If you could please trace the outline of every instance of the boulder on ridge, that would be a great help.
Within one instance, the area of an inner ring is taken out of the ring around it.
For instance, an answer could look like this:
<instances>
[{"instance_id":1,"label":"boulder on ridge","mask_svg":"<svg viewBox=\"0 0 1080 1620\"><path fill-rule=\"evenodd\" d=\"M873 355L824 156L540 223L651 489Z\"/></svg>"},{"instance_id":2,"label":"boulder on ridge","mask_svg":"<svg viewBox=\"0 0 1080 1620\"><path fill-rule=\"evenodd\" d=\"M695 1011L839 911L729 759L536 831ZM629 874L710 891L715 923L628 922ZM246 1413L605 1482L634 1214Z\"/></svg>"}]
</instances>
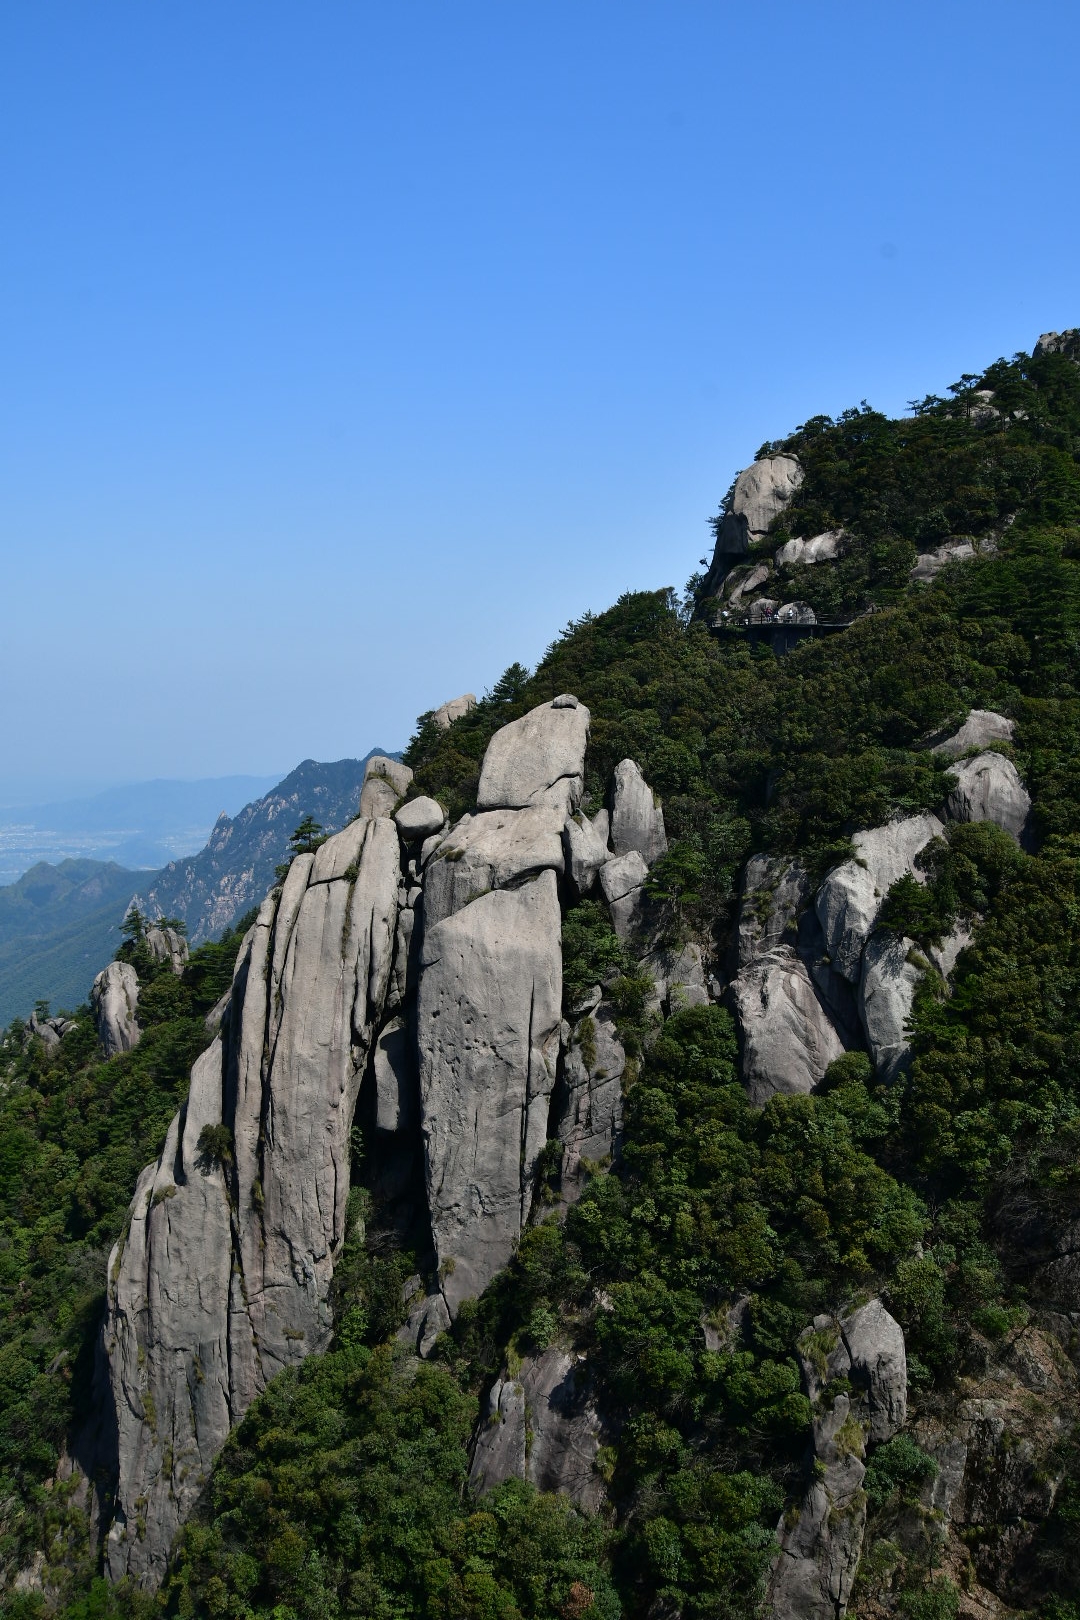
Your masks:
<instances>
[{"instance_id":1,"label":"boulder on ridge","mask_svg":"<svg viewBox=\"0 0 1080 1620\"><path fill-rule=\"evenodd\" d=\"M627 757L617 765L614 776L610 825L610 840L616 856L623 856L634 850L638 851L650 867L668 848L662 811L636 763Z\"/></svg>"},{"instance_id":2,"label":"boulder on ridge","mask_svg":"<svg viewBox=\"0 0 1080 1620\"><path fill-rule=\"evenodd\" d=\"M152 961L159 963L169 962L173 972L178 976L182 975L190 955L188 940L173 927L153 924L146 929L144 936L144 943Z\"/></svg>"},{"instance_id":3,"label":"boulder on ridge","mask_svg":"<svg viewBox=\"0 0 1080 1620\"><path fill-rule=\"evenodd\" d=\"M461 718L477 705L474 693L466 693L456 698L446 701L435 710L432 717L434 722L440 729L445 730L449 728L453 722Z\"/></svg>"},{"instance_id":4,"label":"boulder on ridge","mask_svg":"<svg viewBox=\"0 0 1080 1620\"><path fill-rule=\"evenodd\" d=\"M954 783L947 800L947 813L960 822L992 821L1019 842L1026 828L1031 809L1031 800L1012 761L996 751L988 751L950 766L947 773Z\"/></svg>"},{"instance_id":5,"label":"boulder on ridge","mask_svg":"<svg viewBox=\"0 0 1080 1620\"><path fill-rule=\"evenodd\" d=\"M957 731L943 740L933 745L934 752L955 759L972 749L984 750L996 742L1011 742L1015 731L1014 721L994 711L973 709Z\"/></svg>"},{"instance_id":6,"label":"boulder on ridge","mask_svg":"<svg viewBox=\"0 0 1080 1620\"><path fill-rule=\"evenodd\" d=\"M567 696L541 705L497 731L489 743L483 761L477 797L477 810L516 809L546 805L558 808L564 817L580 804L590 716L588 708Z\"/></svg>"},{"instance_id":7,"label":"boulder on ridge","mask_svg":"<svg viewBox=\"0 0 1080 1620\"><path fill-rule=\"evenodd\" d=\"M412 770L399 761L380 755L374 755L367 761L359 806L359 815L367 818L392 816L395 807L407 790L413 776Z\"/></svg>"},{"instance_id":8,"label":"boulder on ridge","mask_svg":"<svg viewBox=\"0 0 1080 1620\"><path fill-rule=\"evenodd\" d=\"M141 1033L135 1018L140 988L134 967L128 962L114 960L94 978L90 996L90 1005L101 1046L106 1057L130 1050L138 1043Z\"/></svg>"}]
</instances>

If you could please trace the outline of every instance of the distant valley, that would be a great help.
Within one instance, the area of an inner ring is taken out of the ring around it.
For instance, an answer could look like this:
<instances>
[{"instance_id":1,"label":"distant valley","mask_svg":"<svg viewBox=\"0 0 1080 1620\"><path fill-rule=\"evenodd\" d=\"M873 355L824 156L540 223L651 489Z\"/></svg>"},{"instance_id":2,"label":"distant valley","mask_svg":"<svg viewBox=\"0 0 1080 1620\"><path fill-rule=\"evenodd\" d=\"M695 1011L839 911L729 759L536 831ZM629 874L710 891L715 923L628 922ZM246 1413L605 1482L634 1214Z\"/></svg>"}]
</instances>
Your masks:
<instances>
[{"instance_id":1,"label":"distant valley","mask_svg":"<svg viewBox=\"0 0 1080 1620\"><path fill-rule=\"evenodd\" d=\"M110 960L120 942L120 924L133 899L147 914L182 918L195 944L221 933L266 893L287 850L289 834L306 813L335 832L356 814L367 756L323 764L308 759L280 781L238 776L193 783L158 781L48 808L51 830L46 833L42 811L24 812L31 831L33 815L41 818L41 847L54 857L51 862L38 855L28 866L18 864L18 845L11 828L0 823L0 869L14 870L14 880L0 885L0 1026L27 1016L38 999L47 999L54 1010L73 1009L85 1000L95 974ZM252 782L260 792L231 816L218 811ZM179 858L170 858L183 843L185 819L192 828L203 826L193 853L190 840ZM154 850L160 858L149 869L139 853ZM125 852L126 859L100 859L100 852ZM117 827L131 829L120 838Z\"/></svg>"},{"instance_id":2,"label":"distant valley","mask_svg":"<svg viewBox=\"0 0 1080 1620\"><path fill-rule=\"evenodd\" d=\"M156 870L173 860L200 851L221 813L232 815L277 784L279 774L266 775L236 775L190 781L161 779L115 787L94 795L25 807L0 807L0 885L13 883L38 862L58 863L68 859L106 861L127 868Z\"/></svg>"}]
</instances>

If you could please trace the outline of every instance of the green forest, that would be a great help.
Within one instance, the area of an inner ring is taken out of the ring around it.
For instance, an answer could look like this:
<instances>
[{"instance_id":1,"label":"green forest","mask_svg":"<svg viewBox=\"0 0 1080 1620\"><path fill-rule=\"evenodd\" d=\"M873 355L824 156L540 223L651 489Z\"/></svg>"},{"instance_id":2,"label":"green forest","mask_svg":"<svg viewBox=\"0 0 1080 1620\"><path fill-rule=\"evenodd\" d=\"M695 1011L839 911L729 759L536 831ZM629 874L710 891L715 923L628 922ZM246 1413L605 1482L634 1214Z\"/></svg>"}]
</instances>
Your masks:
<instances>
[{"instance_id":1,"label":"green forest","mask_svg":"<svg viewBox=\"0 0 1080 1620\"><path fill-rule=\"evenodd\" d=\"M0 1538L4 1613L20 1619L215 1615L234 1620L675 1620L760 1614L779 1525L805 1491L811 1412L795 1349L814 1316L878 1296L905 1331L911 1409L931 1425L988 1396L1037 1335L1054 1367L1000 1455L1034 1457L1023 1484L950 1539L925 1496L939 1465L905 1432L874 1450L866 1474L868 1528L849 1614L951 1620L976 1587L995 1590L1007 1612L1080 1620L1080 1317L1048 1316L1031 1280L1080 1217L1080 364L1052 353L1001 360L892 420L866 406L810 421L760 452L797 456L806 479L754 555L771 555L790 538L843 529L849 546L839 562L810 569L801 593L819 614L856 616L844 634L807 640L787 655L713 632L702 582L631 595L567 625L532 671L517 663L449 730L422 715L406 755L414 785L456 817L474 807L483 751L496 729L559 693L573 692L592 712L584 809L598 810L615 764L632 757L662 801L670 845L648 879L670 943L694 940L722 971L737 925L741 874L752 853L797 854L816 879L851 854L853 833L944 802L946 779L927 742L981 707L1015 720L1009 754L1033 798L1033 837L1024 849L991 824L950 826L930 851L922 884L902 879L888 896L881 921L929 952L959 916L976 922L950 987L927 971L916 999L911 1070L887 1088L860 1051L834 1061L817 1091L750 1106L739 1073L735 1024L723 1001L662 1016L650 1007L649 984L594 900L566 913L563 938L566 1007L592 982L608 982L627 1056L623 1157L615 1167L593 1166L579 1202L560 1210L557 1151L548 1156L549 1202L505 1269L418 1364L394 1342L414 1253L364 1239L360 1220L335 1272L335 1336L329 1352L275 1378L230 1437L157 1595L104 1580L84 1486L68 1462L71 1437L91 1419L107 1260L141 1167L159 1151L249 923L193 952L182 977L149 959L136 929L121 949L140 977L140 1045L103 1062L87 1007L52 1054L17 1020L0 1046ZM557 1341L586 1353L614 1423L601 1457L607 1502L595 1517L515 1480L477 1498L468 1487L468 1445L492 1378ZM917 554L963 536L976 550L925 585L909 582ZM371 1206L364 1133L354 1131L353 1199L360 1215ZM21 1589L14 1576L39 1555L46 1577Z\"/></svg>"}]
</instances>

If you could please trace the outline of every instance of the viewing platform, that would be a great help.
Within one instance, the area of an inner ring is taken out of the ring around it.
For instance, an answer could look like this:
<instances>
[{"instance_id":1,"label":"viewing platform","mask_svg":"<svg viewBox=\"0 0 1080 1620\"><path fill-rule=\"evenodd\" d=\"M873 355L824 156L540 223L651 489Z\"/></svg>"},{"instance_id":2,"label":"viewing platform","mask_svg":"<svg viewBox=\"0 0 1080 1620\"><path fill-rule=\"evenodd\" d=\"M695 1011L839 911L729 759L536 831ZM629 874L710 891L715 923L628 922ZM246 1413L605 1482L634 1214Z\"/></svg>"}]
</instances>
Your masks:
<instances>
[{"instance_id":1,"label":"viewing platform","mask_svg":"<svg viewBox=\"0 0 1080 1620\"><path fill-rule=\"evenodd\" d=\"M878 610L872 606L861 613L837 617L818 617L806 603L797 603L769 610L768 605L756 603L748 611L720 610L711 618L710 627L717 635L746 639L752 646L766 640L778 654L789 651L805 640L834 634L847 629L858 620L872 615Z\"/></svg>"}]
</instances>

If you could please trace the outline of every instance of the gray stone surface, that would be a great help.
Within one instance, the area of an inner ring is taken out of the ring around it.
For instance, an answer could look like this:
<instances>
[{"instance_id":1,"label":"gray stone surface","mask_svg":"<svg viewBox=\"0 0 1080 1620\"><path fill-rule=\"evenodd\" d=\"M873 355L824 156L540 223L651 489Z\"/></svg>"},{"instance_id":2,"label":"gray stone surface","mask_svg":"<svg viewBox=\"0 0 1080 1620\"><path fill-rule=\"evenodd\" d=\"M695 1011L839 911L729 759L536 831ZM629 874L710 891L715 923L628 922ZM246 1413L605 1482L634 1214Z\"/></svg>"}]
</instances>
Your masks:
<instances>
[{"instance_id":1,"label":"gray stone surface","mask_svg":"<svg viewBox=\"0 0 1080 1620\"><path fill-rule=\"evenodd\" d=\"M174 928L153 924L145 930L145 944L152 960L157 963L169 962L173 972L178 976L182 975L190 954L187 939Z\"/></svg>"},{"instance_id":2,"label":"gray stone surface","mask_svg":"<svg viewBox=\"0 0 1080 1620\"><path fill-rule=\"evenodd\" d=\"M735 607L747 597L766 584L772 571L766 563L760 562L741 569L733 570L725 581L723 594L729 606Z\"/></svg>"},{"instance_id":3,"label":"gray stone surface","mask_svg":"<svg viewBox=\"0 0 1080 1620\"><path fill-rule=\"evenodd\" d=\"M975 555L975 546L969 539L957 539L918 555L910 570L911 580L916 583L929 583L951 562L968 560Z\"/></svg>"},{"instance_id":4,"label":"gray stone surface","mask_svg":"<svg viewBox=\"0 0 1080 1620\"><path fill-rule=\"evenodd\" d=\"M736 516L744 518L751 537L757 538L765 533L774 519L784 510L803 482L805 474L796 458L785 455L760 458L738 476L733 493L731 509Z\"/></svg>"},{"instance_id":5,"label":"gray stone surface","mask_svg":"<svg viewBox=\"0 0 1080 1620\"><path fill-rule=\"evenodd\" d=\"M849 1378L864 1398L870 1441L876 1444L892 1438L905 1425L907 1410L907 1380L906 1349L902 1329L878 1299L874 1299L840 1320L841 1334L850 1362Z\"/></svg>"},{"instance_id":6,"label":"gray stone surface","mask_svg":"<svg viewBox=\"0 0 1080 1620\"><path fill-rule=\"evenodd\" d=\"M113 961L95 977L90 994L90 1006L101 1045L106 1058L130 1050L138 1043L141 1033L136 1018L139 990L137 975L132 964L121 961Z\"/></svg>"},{"instance_id":7,"label":"gray stone surface","mask_svg":"<svg viewBox=\"0 0 1080 1620\"><path fill-rule=\"evenodd\" d=\"M513 1477L526 1479L540 1491L563 1494L589 1513L596 1513L604 1501L604 1485L595 1465L602 1440L602 1425L586 1363L572 1352L553 1347L534 1358L525 1358L517 1377L497 1380L488 1395L485 1418L474 1443L469 1482L479 1494Z\"/></svg>"},{"instance_id":8,"label":"gray stone surface","mask_svg":"<svg viewBox=\"0 0 1080 1620\"><path fill-rule=\"evenodd\" d=\"M203 1488L211 1462L229 1430L275 1371L327 1346L331 1325L329 1294L333 1265L342 1243L351 1158L350 1137L356 1096L379 1023L389 983L398 899L400 843L392 821L355 822L313 854L296 857L280 890L272 891L242 946L220 1036L193 1068L189 1099L172 1124L161 1158L140 1177L124 1237L110 1257L105 1341L119 1428L119 1480L115 1518L107 1542L108 1573L152 1586L160 1579L175 1531ZM199 1149L200 1134L206 1125L224 1126L228 1149L221 1158Z\"/></svg>"},{"instance_id":9,"label":"gray stone surface","mask_svg":"<svg viewBox=\"0 0 1080 1620\"><path fill-rule=\"evenodd\" d=\"M649 871L643 856L635 849L627 854L608 860L600 870L599 879L602 892L607 903L613 926L620 939L626 944L644 926L646 905L643 885Z\"/></svg>"},{"instance_id":10,"label":"gray stone surface","mask_svg":"<svg viewBox=\"0 0 1080 1620\"><path fill-rule=\"evenodd\" d=\"M976 709L971 711L961 727L954 733L935 745L934 751L955 759L972 749L982 750L997 742L1012 742L1016 722L996 712Z\"/></svg>"},{"instance_id":11,"label":"gray stone surface","mask_svg":"<svg viewBox=\"0 0 1080 1620\"><path fill-rule=\"evenodd\" d=\"M751 1104L761 1107L775 1093L809 1093L820 1082L829 1064L844 1053L844 1047L815 990L805 966L790 947L780 946L758 958L739 972L730 989L742 1038L742 1072Z\"/></svg>"},{"instance_id":12,"label":"gray stone surface","mask_svg":"<svg viewBox=\"0 0 1080 1620\"><path fill-rule=\"evenodd\" d=\"M793 538L778 549L774 562L783 567L806 566L822 561L833 561L839 556L844 536L842 531L834 529L810 538Z\"/></svg>"},{"instance_id":13,"label":"gray stone surface","mask_svg":"<svg viewBox=\"0 0 1080 1620\"><path fill-rule=\"evenodd\" d=\"M707 1004L710 998L706 985L706 978L701 950L696 943L690 942L679 948L661 947L647 954L638 964L642 972L652 978L655 988L654 1009L664 1011L668 1017L687 1007Z\"/></svg>"},{"instance_id":14,"label":"gray stone surface","mask_svg":"<svg viewBox=\"0 0 1080 1620\"><path fill-rule=\"evenodd\" d=\"M542 804L519 810L493 810L465 816L448 831L427 860L424 878L424 915L427 928L433 926L487 892L507 886L544 871L564 872L563 813L557 806Z\"/></svg>"},{"instance_id":15,"label":"gray stone surface","mask_svg":"<svg viewBox=\"0 0 1080 1620\"><path fill-rule=\"evenodd\" d=\"M946 981L950 979L960 954L973 941L976 918L960 918L940 945L930 947L928 953L931 963Z\"/></svg>"},{"instance_id":16,"label":"gray stone surface","mask_svg":"<svg viewBox=\"0 0 1080 1620\"><path fill-rule=\"evenodd\" d=\"M858 1001L860 1018L879 1081L892 1083L907 1064L911 1050L908 1028L915 994L923 972L908 959L916 947L910 938L878 930L871 937L864 951Z\"/></svg>"},{"instance_id":17,"label":"gray stone surface","mask_svg":"<svg viewBox=\"0 0 1080 1620\"><path fill-rule=\"evenodd\" d=\"M600 869L611 856L606 838L594 825L579 812L566 820L563 833L566 869L579 896L589 895L595 886Z\"/></svg>"},{"instance_id":18,"label":"gray stone surface","mask_svg":"<svg viewBox=\"0 0 1080 1620\"><path fill-rule=\"evenodd\" d=\"M915 856L935 837L943 835L943 823L933 814L923 813L854 834L856 857L832 869L818 891L815 906L833 968L854 984L859 980L863 947L875 923L888 890L905 872L914 871Z\"/></svg>"},{"instance_id":19,"label":"gray stone surface","mask_svg":"<svg viewBox=\"0 0 1080 1620\"><path fill-rule=\"evenodd\" d=\"M564 817L580 804L585 754L590 716L585 705L555 707L550 703L541 705L497 731L488 746L482 766L477 800L478 810L515 809L543 805L558 807Z\"/></svg>"},{"instance_id":20,"label":"gray stone surface","mask_svg":"<svg viewBox=\"0 0 1080 1620\"><path fill-rule=\"evenodd\" d=\"M625 1052L616 1032L614 1011L609 1002L601 1001L575 1025L564 1062L563 1081L566 1094L559 1121L558 1137L563 1145L562 1190L565 1201L575 1200L585 1182L583 1160L595 1164L616 1159L621 1141L623 1113L622 1081L625 1069Z\"/></svg>"},{"instance_id":21,"label":"gray stone surface","mask_svg":"<svg viewBox=\"0 0 1080 1620\"><path fill-rule=\"evenodd\" d=\"M947 773L954 783L947 800L947 809L950 816L961 822L993 822L1019 841L1026 828L1031 809L1031 800L1011 760L991 750L950 766Z\"/></svg>"},{"instance_id":22,"label":"gray stone surface","mask_svg":"<svg viewBox=\"0 0 1080 1620\"><path fill-rule=\"evenodd\" d=\"M359 805L359 813L364 818L388 817L392 815L397 804L411 783L413 774L410 768L386 756L376 755L368 759Z\"/></svg>"},{"instance_id":23,"label":"gray stone surface","mask_svg":"<svg viewBox=\"0 0 1080 1620\"><path fill-rule=\"evenodd\" d=\"M519 888L488 893L423 932L417 1010L422 1129L425 1145L428 1202L443 1294L453 1315L463 1299L478 1294L508 1259L531 1208L536 1160L546 1140L549 1100L555 1083L561 1025L561 921L555 872L548 871Z\"/></svg>"},{"instance_id":24,"label":"gray stone surface","mask_svg":"<svg viewBox=\"0 0 1080 1620\"><path fill-rule=\"evenodd\" d=\"M436 800L425 795L403 803L395 813L394 818L402 839L408 843L420 841L440 831L446 822L445 814Z\"/></svg>"},{"instance_id":25,"label":"gray stone surface","mask_svg":"<svg viewBox=\"0 0 1080 1620\"><path fill-rule=\"evenodd\" d=\"M1053 354L1061 354L1074 361L1080 361L1080 329L1067 329L1061 332L1046 332L1039 337L1034 347L1033 356L1039 358Z\"/></svg>"},{"instance_id":26,"label":"gray stone surface","mask_svg":"<svg viewBox=\"0 0 1080 1620\"><path fill-rule=\"evenodd\" d=\"M449 700L438 707L433 714L434 723L441 729L446 730L456 720L461 718L477 705L474 693L466 693L456 698Z\"/></svg>"},{"instance_id":27,"label":"gray stone surface","mask_svg":"<svg viewBox=\"0 0 1080 1620\"><path fill-rule=\"evenodd\" d=\"M826 1316L817 1318L800 1342L800 1362L813 1413L814 1476L797 1511L780 1522L781 1550L770 1579L766 1605L768 1615L789 1620L843 1620L852 1593L865 1531L866 1501L863 1491L866 1448L890 1437L902 1427L906 1416L906 1357L903 1336L898 1325L876 1299L838 1321ZM829 1388L841 1378L853 1386L850 1390Z\"/></svg>"},{"instance_id":28,"label":"gray stone surface","mask_svg":"<svg viewBox=\"0 0 1080 1620\"><path fill-rule=\"evenodd\" d=\"M415 1058L408 1029L404 1020L399 1017L391 1020L381 1032L375 1044L373 1066L376 1091L376 1129L392 1132L403 1130L413 1124L417 1116L418 1086Z\"/></svg>"},{"instance_id":29,"label":"gray stone surface","mask_svg":"<svg viewBox=\"0 0 1080 1620\"><path fill-rule=\"evenodd\" d=\"M650 867L668 848L662 811L636 763L630 759L624 759L617 766L614 775L610 828L610 840L616 856L624 856L636 849Z\"/></svg>"},{"instance_id":30,"label":"gray stone surface","mask_svg":"<svg viewBox=\"0 0 1080 1620\"><path fill-rule=\"evenodd\" d=\"M748 861L744 874L737 943L737 963L740 968L746 966L757 956L794 939L798 918L810 901L811 893L809 876L801 862L785 857L755 855Z\"/></svg>"}]
</instances>

